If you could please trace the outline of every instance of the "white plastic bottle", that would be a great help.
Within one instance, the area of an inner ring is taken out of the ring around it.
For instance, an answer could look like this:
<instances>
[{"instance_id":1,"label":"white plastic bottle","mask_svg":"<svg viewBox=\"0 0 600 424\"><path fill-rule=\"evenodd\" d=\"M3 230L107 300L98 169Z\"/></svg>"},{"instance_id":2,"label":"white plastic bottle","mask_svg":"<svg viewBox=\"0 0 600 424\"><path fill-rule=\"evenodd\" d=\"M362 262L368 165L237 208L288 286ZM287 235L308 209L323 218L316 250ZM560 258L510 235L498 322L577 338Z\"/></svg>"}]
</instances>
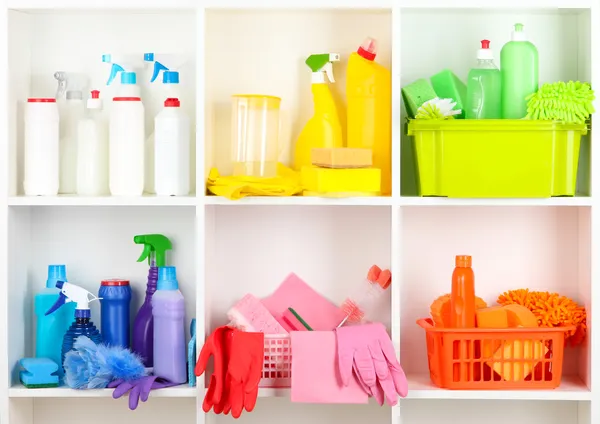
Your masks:
<instances>
[{"instance_id":1,"label":"white plastic bottle","mask_svg":"<svg viewBox=\"0 0 600 424\"><path fill-rule=\"evenodd\" d=\"M55 98L29 98L25 107L24 120L25 125L24 132L24 191L26 195L37 196L52 196L58 194L59 186L59 114Z\"/></svg>"},{"instance_id":2,"label":"white plastic bottle","mask_svg":"<svg viewBox=\"0 0 600 424\"><path fill-rule=\"evenodd\" d=\"M80 121L78 127L77 168L77 194L84 196L102 196L108 194L108 139L107 126L102 113L103 102L99 97L99 91L94 89L91 93L91 98L87 100L87 116Z\"/></svg>"},{"instance_id":3,"label":"white plastic bottle","mask_svg":"<svg viewBox=\"0 0 600 424\"><path fill-rule=\"evenodd\" d=\"M136 82L136 72L121 72L121 85L118 95L113 98L110 112L109 135L109 185L111 194L117 196L139 196L143 194L144 188L145 132L144 109Z\"/></svg>"},{"instance_id":4,"label":"white plastic bottle","mask_svg":"<svg viewBox=\"0 0 600 424\"><path fill-rule=\"evenodd\" d=\"M76 191L77 161L77 134L79 121L83 118L84 112L84 105L82 97L82 91L66 91L66 100L60 102L61 137L60 140L60 180L59 193L64 194L74 194Z\"/></svg>"},{"instance_id":5,"label":"white plastic bottle","mask_svg":"<svg viewBox=\"0 0 600 424\"><path fill-rule=\"evenodd\" d=\"M155 162L154 166L155 176L154 188L157 195L166 196L184 196L189 194L190 188L190 168L189 164L190 158L190 120L180 107L180 101L176 98L167 98L164 104L164 109L155 117Z\"/></svg>"}]
</instances>

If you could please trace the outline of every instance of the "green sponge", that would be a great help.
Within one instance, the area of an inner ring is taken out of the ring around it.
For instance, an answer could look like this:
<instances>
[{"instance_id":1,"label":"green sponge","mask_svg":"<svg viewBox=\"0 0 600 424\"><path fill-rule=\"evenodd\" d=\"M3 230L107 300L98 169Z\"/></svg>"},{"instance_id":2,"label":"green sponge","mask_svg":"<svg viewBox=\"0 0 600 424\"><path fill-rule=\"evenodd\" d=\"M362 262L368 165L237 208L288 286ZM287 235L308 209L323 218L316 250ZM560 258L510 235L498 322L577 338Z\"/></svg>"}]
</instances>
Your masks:
<instances>
[{"instance_id":1,"label":"green sponge","mask_svg":"<svg viewBox=\"0 0 600 424\"><path fill-rule=\"evenodd\" d=\"M432 87L439 98L448 98L453 99L456 103L456 108L461 110L461 113L454 117L461 119L465 117L465 105L467 90L466 84L459 79L453 72L448 69L445 69L430 78Z\"/></svg>"},{"instance_id":2,"label":"green sponge","mask_svg":"<svg viewBox=\"0 0 600 424\"><path fill-rule=\"evenodd\" d=\"M25 387L29 389L51 388L54 388L59 387L59 383L51 383L33 384L29 384L22 382L24 387Z\"/></svg>"},{"instance_id":3,"label":"green sponge","mask_svg":"<svg viewBox=\"0 0 600 424\"><path fill-rule=\"evenodd\" d=\"M425 79L420 79L406 86L401 90L404 103L409 117L414 119L420 106L427 101L436 98L437 96L430 82Z\"/></svg>"}]
</instances>

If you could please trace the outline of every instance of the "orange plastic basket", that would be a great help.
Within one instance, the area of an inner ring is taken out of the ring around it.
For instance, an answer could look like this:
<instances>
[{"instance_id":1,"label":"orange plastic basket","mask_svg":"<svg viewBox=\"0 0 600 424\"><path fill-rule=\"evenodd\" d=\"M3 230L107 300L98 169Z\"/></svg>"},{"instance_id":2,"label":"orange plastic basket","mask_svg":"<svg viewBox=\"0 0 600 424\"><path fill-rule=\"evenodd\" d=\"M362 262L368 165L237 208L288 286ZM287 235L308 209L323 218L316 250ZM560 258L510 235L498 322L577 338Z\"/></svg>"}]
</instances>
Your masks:
<instances>
[{"instance_id":1,"label":"orange plastic basket","mask_svg":"<svg viewBox=\"0 0 600 424\"><path fill-rule=\"evenodd\" d=\"M476 329L435 328L431 319L420 319L416 323L425 330L426 335L428 362L431 380L436 386L446 389L479 390L528 389L554 389L560 385L562 373L565 339L565 333L575 327L545 328Z\"/></svg>"}]
</instances>

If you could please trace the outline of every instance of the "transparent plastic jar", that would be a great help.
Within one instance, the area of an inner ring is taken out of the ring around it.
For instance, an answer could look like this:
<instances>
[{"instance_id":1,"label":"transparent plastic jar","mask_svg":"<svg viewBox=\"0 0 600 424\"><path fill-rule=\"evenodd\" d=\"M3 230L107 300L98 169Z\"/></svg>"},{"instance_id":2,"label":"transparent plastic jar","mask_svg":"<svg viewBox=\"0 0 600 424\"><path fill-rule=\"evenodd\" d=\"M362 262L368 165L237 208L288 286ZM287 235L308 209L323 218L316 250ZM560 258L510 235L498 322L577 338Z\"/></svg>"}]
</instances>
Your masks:
<instances>
[{"instance_id":1,"label":"transparent plastic jar","mask_svg":"<svg viewBox=\"0 0 600 424\"><path fill-rule=\"evenodd\" d=\"M238 176L267 177L274 177L277 173L277 165L279 153L279 147L278 143L280 123L280 105L281 101L280 97L261 95L233 95L232 100L232 149L233 175Z\"/></svg>"}]
</instances>

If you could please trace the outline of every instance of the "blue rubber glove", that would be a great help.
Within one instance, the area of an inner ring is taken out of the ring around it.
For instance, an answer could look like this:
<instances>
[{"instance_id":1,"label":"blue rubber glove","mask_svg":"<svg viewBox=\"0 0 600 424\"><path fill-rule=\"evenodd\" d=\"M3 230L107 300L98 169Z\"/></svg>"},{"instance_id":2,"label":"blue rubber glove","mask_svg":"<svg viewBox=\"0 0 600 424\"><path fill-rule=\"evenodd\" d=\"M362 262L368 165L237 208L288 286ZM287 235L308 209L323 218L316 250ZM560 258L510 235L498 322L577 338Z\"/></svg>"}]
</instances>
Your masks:
<instances>
[{"instance_id":1,"label":"blue rubber glove","mask_svg":"<svg viewBox=\"0 0 600 424\"><path fill-rule=\"evenodd\" d=\"M151 390L159 389L178 385L167 380L156 376L146 376L139 379L130 381L126 380L114 380L108 384L108 388L115 388L112 395L115 400L123 396L129 392L129 407L132 411L137 408L140 399L144 402L146 402L149 396Z\"/></svg>"}]
</instances>

